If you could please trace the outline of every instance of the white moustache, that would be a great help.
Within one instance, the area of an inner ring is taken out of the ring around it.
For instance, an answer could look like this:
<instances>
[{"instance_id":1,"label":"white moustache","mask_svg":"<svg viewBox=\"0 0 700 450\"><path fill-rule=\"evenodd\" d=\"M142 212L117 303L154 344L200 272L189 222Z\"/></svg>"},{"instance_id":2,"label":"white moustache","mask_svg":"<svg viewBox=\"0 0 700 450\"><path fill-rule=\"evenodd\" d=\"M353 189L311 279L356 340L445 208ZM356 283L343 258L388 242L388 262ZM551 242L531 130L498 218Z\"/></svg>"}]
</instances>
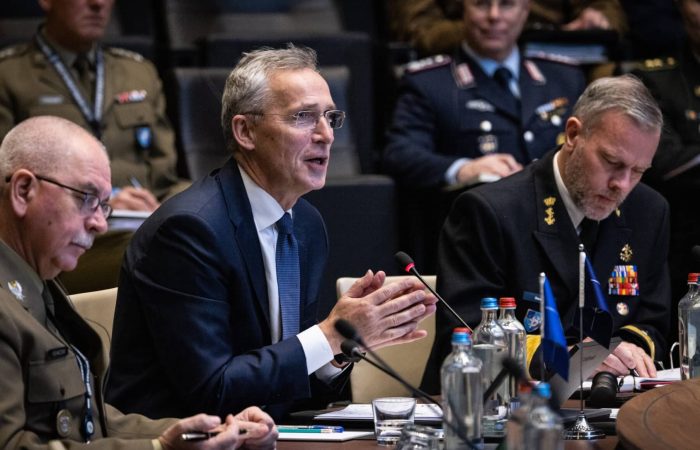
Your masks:
<instances>
[{"instance_id":1,"label":"white moustache","mask_svg":"<svg viewBox=\"0 0 700 450\"><path fill-rule=\"evenodd\" d=\"M94 242L94 236L87 234L88 235L79 236L73 239L72 243L75 245L85 248L87 250L91 248Z\"/></svg>"}]
</instances>

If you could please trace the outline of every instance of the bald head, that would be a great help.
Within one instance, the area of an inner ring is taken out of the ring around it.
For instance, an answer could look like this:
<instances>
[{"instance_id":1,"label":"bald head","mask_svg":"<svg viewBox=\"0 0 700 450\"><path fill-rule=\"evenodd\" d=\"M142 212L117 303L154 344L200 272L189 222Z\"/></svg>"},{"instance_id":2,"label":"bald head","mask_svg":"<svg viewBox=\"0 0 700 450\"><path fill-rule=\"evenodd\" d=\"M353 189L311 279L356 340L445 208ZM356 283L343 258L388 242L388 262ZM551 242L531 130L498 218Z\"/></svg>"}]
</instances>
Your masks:
<instances>
[{"instance_id":1,"label":"bald head","mask_svg":"<svg viewBox=\"0 0 700 450\"><path fill-rule=\"evenodd\" d=\"M97 158L109 167L109 161L102 144L83 128L67 120L51 116L38 116L23 121L7 133L0 146L0 174L3 178L9 176L18 169L23 168L43 174L70 170L73 161L82 154L89 158Z\"/></svg>"},{"instance_id":2,"label":"bald head","mask_svg":"<svg viewBox=\"0 0 700 450\"><path fill-rule=\"evenodd\" d=\"M101 143L85 130L71 122L57 117L38 116L20 123L7 134L0 145L0 170L2 189L0 200L0 238L32 267L42 279L49 279L76 266L78 258L92 245L95 236L107 230L107 219L101 207L109 198L111 190L109 160Z\"/></svg>"}]
</instances>

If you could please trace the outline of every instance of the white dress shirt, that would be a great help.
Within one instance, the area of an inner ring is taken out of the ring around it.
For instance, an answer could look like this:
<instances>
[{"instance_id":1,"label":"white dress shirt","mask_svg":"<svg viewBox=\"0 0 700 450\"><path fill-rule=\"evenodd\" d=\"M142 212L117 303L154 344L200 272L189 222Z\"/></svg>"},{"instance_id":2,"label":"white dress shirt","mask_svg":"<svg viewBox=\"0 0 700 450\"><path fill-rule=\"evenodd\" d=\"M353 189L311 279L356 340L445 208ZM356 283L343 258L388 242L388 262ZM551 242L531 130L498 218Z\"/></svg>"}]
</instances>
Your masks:
<instances>
[{"instance_id":1,"label":"white dress shirt","mask_svg":"<svg viewBox=\"0 0 700 450\"><path fill-rule=\"evenodd\" d=\"M262 252L269 303L271 334L271 339L273 343L279 342L281 337L281 318L276 270L276 249L278 232L275 223L283 216L285 212L276 200L267 192L255 183L239 165L239 169L251 208ZM305 355L308 375L315 372L318 378L326 382L343 371L329 363L334 357L330 344L317 324L296 335L302 346ZM288 212L293 217L291 208Z\"/></svg>"}]
</instances>

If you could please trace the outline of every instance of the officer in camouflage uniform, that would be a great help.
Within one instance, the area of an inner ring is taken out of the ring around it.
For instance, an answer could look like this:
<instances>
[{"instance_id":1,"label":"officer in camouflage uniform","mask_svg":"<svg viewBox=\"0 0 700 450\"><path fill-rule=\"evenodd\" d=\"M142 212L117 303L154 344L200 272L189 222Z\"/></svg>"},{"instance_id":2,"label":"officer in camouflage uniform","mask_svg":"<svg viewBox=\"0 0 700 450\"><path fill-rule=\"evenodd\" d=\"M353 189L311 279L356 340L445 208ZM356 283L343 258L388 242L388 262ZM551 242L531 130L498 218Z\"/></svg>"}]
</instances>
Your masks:
<instances>
[{"instance_id":1,"label":"officer in camouflage uniform","mask_svg":"<svg viewBox=\"0 0 700 450\"><path fill-rule=\"evenodd\" d=\"M154 66L139 55L125 50L102 47L100 42L110 17L113 1L89 2L82 0L41 0L40 4L47 14L45 23L40 27L32 41L9 48L0 53L0 139L15 125L29 117L40 115L53 115L68 119L88 130L102 141L111 161L113 193L110 203L115 209L154 211L164 198L184 188L188 184L177 179L174 134L165 115L165 101L160 82ZM77 271L61 276L71 293L116 287L120 262L132 231L111 229L83 259Z\"/></svg>"},{"instance_id":2,"label":"officer in camouflage uniform","mask_svg":"<svg viewBox=\"0 0 700 450\"><path fill-rule=\"evenodd\" d=\"M0 448L41 450L72 449L132 450L219 449L238 448L244 439L253 448L274 448L277 435L272 419L256 407L248 408L235 417L228 415L225 420L202 414L182 420L166 419L155 421L136 414L125 415L103 401L102 376L105 371L100 340L95 332L77 313L54 277L61 271L71 270L84 250L96 235L105 232L110 209L106 202L111 190L109 163L98 141L78 126L64 119L43 116L29 119L11 130L0 146L0 415ZM222 431L216 437L199 443L181 441L180 434L193 430L211 430L216 427ZM70 189L84 190L88 195L80 194Z\"/></svg>"}]
</instances>

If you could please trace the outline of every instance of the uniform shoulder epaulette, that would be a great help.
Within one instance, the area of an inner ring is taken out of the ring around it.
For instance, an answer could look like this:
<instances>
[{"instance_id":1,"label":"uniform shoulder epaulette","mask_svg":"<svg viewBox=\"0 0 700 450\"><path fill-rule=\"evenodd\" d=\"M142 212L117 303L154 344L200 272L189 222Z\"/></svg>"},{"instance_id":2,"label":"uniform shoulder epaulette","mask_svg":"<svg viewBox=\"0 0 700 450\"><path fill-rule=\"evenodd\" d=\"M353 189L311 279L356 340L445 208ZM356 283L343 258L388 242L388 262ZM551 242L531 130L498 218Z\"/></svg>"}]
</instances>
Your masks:
<instances>
[{"instance_id":1,"label":"uniform shoulder epaulette","mask_svg":"<svg viewBox=\"0 0 700 450\"><path fill-rule=\"evenodd\" d=\"M126 58L134 60L138 62L142 62L145 58L141 54L128 50L122 48L114 47L109 47L104 50L115 56Z\"/></svg>"},{"instance_id":2,"label":"uniform shoulder epaulette","mask_svg":"<svg viewBox=\"0 0 700 450\"><path fill-rule=\"evenodd\" d=\"M18 56L25 53L31 46L27 43L23 43L21 44L15 45L1 49L0 50L0 61L14 56Z\"/></svg>"},{"instance_id":3,"label":"uniform shoulder epaulette","mask_svg":"<svg viewBox=\"0 0 700 450\"><path fill-rule=\"evenodd\" d=\"M452 59L449 55L435 55L418 60L409 62L406 66L405 72L410 73L414 73L447 65L451 63Z\"/></svg>"},{"instance_id":4,"label":"uniform shoulder epaulette","mask_svg":"<svg viewBox=\"0 0 700 450\"><path fill-rule=\"evenodd\" d=\"M576 59L564 55L552 53L540 52L542 53L530 54L527 55L527 59L545 61L558 63L567 65L572 66L580 66L580 62Z\"/></svg>"},{"instance_id":5,"label":"uniform shoulder epaulette","mask_svg":"<svg viewBox=\"0 0 700 450\"><path fill-rule=\"evenodd\" d=\"M667 70L677 67L678 62L676 58L672 57L667 57L663 58L659 58L647 59L639 64L639 68L644 71L648 71Z\"/></svg>"}]
</instances>

